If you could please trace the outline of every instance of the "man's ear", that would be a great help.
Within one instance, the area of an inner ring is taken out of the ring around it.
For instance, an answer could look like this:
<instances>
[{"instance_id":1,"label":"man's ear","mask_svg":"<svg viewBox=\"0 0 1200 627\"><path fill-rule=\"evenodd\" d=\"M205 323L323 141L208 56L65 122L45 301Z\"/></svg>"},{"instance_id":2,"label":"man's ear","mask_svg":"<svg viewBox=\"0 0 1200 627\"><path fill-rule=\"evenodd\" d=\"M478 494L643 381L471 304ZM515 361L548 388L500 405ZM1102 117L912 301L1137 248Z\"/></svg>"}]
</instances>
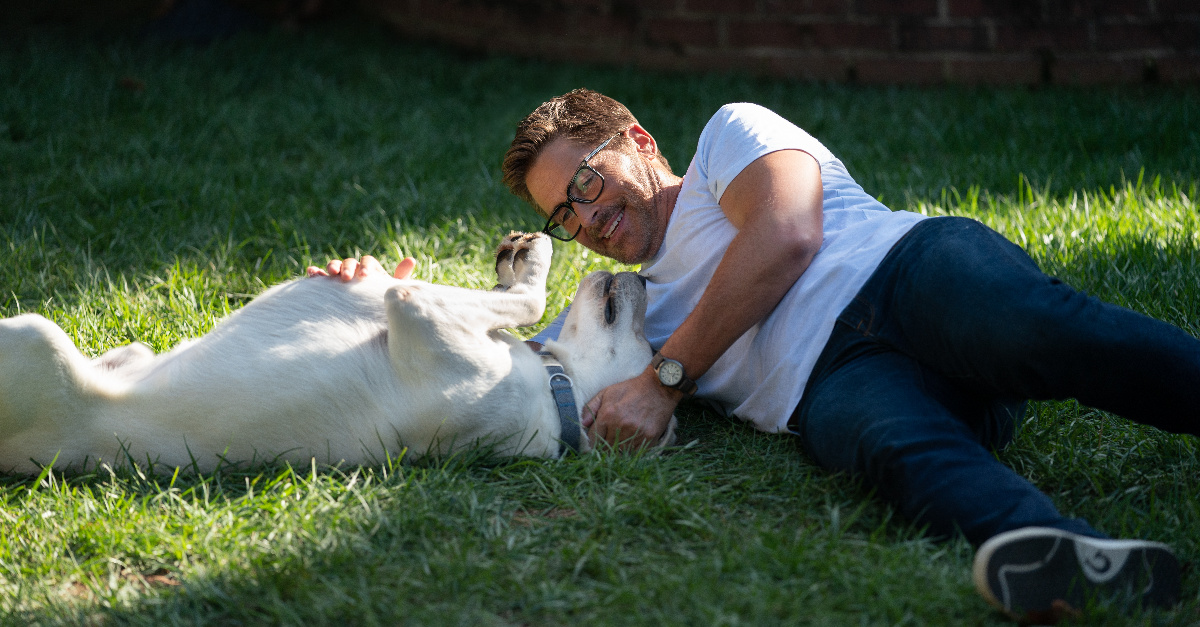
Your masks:
<instances>
[{"instance_id":1,"label":"man's ear","mask_svg":"<svg viewBox=\"0 0 1200 627\"><path fill-rule=\"evenodd\" d=\"M640 124L634 123L624 134L634 142L637 153L652 160L657 160L658 152L656 141Z\"/></svg>"}]
</instances>

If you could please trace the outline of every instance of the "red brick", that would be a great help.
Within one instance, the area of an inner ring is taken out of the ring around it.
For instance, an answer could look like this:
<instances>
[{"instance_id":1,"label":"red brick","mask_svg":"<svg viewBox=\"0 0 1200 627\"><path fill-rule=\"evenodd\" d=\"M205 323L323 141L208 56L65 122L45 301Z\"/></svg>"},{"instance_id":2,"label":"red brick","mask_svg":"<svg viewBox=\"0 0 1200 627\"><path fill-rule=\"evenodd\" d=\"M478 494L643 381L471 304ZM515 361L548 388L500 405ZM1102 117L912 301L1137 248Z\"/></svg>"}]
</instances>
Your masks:
<instances>
[{"instance_id":1,"label":"red brick","mask_svg":"<svg viewBox=\"0 0 1200 627\"><path fill-rule=\"evenodd\" d=\"M770 47L801 47L807 45L805 41L805 34L798 25L771 21L760 21L756 20L729 22L726 27L727 39L728 46L733 48Z\"/></svg>"},{"instance_id":2,"label":"red brick","mask_svg":"<svg viewBox=\"0 0 1200 627\"><path fill-rule=\"evenodd\" d=\"M1017 21L1025 23L1035 23L1043 19L1042 2L1029 0L947 0L950 4L950 11L952 15L959 12L964 13L973 5L980 11L979 17L986 17L999 21Z\"/></svg>"},{"instance_id":3,"label":"red brick","mask_svg":"<svg viewBox=\"0 0 1200 627\"><path fill-rule=\"evenodd\" d=\"M1150 17L1152 14L1151 10L1152 4L1150 0L1104 0L1098 3L1096 14L1109 17Z\"/></svg>"},{"instance_id":4,"label":"red brick","mask_svg":"<svg viewBox=\"0 0 1200 627\"><path fill-rule=\"evenodd\" d=\"M1175 55L1162 59L1158 59L1156 63L1160 81L1166 83L1200 83L1200 56L1192 55L1185 56L1181 55Z\"/></svg>"},{"instance_id":5,"label":"red brick","mask_svg":"<svg viewBox=\"0 0 1200 627\"><path fill-rule=\"evenodd\" d=\"M887 28L879 25L844 22L800 24L765 21L730 22L727 27L729 47L768 47L806 49L863 49L886 50L891 48L891 37Z\"/></svg>"},{"instance_id":6,"label":"red brick","mask_svg":"<svg viewBox=\"0 0 1200 627\"><path fill-rule=\"evenodd\" d=\"M587 63L626 64L634 61L637 57L633 53L634 47L629 45L620 45L621 42L612 40L603 42L587 41L568 38L555 38L545 37L534 41L517 39L508 39L504 40L488 39L489 51L519 53L522 48L529 48L536 57L553 59L561 61L575 61Z\"/></svg>"},{"instance_id":7,"label":"red brick","mask_svg":"<svg viewBox=\"0 0 1200 627\"><path fill-rule=\"evenodd\" d=\"M757 0L683 0L683 11L687 13L697 13L731 15L745 15L755 13L757 9Z\"/></svg>"},{"instance_id":8,"label":"red brick","mask_svg":"<svg viewBox=\"0 0 1200 627\"><path fill-rule=\"evenodd\" d=\"M986 31L980 26L944 26L915 23L913 24L901 24L898 28L898 46L901 51L983 51L989 47Z\"/></svg>"},{"instance_id":9,"label":"red brick","mask_svg":"<svg viewBox=\"0 0 1200 627\"><path fill-rule=\"evenodd\" d=\"M893 48L890 28L879 24L861 23L822 23L812 25L811 30L814 43L822 49L836 49L843 48L885 50L889 50Z\"/></svg>"},{"instance_id":10,"label":"red brick","mask_svg":"<svg viewBox=\"0 0 1200 627\"><path fill-rule=\"evenodd\" d=\"M1136 83L1155 78L1164 82L1200 82L1200 0L895 0L643 0L632 11L613 10L615 0L572 0L491 4L470 0L360 0L365 8L409 36L446 42L471 49L600 63L634 63L642 67L680 71L734 71L810 80L845 80L850 73L863 83L937 84L947 82L1002 84L1033 84L1047 77L1061 84Z\"/></svg>"},{"instance_id":11,"label":"red brick","mask_svg":"<svg viewBox=\"0 0 1200 627\"><path fill-rule=\"evenodd\" d=\"M493 19L494 12L486 8L475 8L470 11L457 2L448 2L446 3L421 3L409 18L413 20L426 23L455 24L484 24Z\"/></svg>"},{"instance_id":12,"label":"red brick","mask_svg":"<svg viewBox=\"0 0 1200 627\"><path fill-rule=\"evenodd\" d=\"M1086 23L1076 23L1045 26L1019 26L1011 24L1000 25L996 29L995 49L999 52L1024 52L1040 50L1067 51L1084 51L1092 48Z\"/></svg>"},{"instance_id":13,"label":"red brick","mask_svg":"<svg viewBox=\"0 0 1200 627\"><path fill-rule=\"evenodd\" d=\"M711 19L660 18L647 20L645 24L646 41L652 45L685 46L715 47L719 41L715 22Z\"/></svg>"},{"instance_id":14,"label":"red brick","mask_svg":"<svg viewBox=\"0 0 1200 627\"><path fill-rule=\"evenodd\" d=\"M859 59L855 64L856 81L866 84L905 84L926 85L944 83L946 79L943 63L940 59L904 57L887 57L885 58Z\"/></svg>"},{"instance_id":15,"label":"red brick","mask_svg":"<svg viewBox=\"0 0 1200 627\"><path fill-rule=\"evenodd\" d=\"M1142 60L1108 58L1101 56L1083 56L1056 59L1051 69L1052 81L1057 84L1076 85L1126 84L1142 82L1146 63Z\"/></svg>"},{"instance_id":16,"label":"red brick","mask_svg":"<svg viewBox=\"0 0 1200 627\"><path fill-rule=\"evenodd\" d=\"M1165 24L1148 25L1118 24L1102 24L1096 26L1096 49L1103 52L1112 52L1172 47L1177 44L1184 43L1177 34L1177 30ZM1194 39L1190 42L1195 45Z\"/></svg>"},{"instance_id":17,"label":"red brick","mask_svg":"<svg viewBox=\"0 0 1200 627\"><path fill-rule=\"evenodd\" d=\"M993 13L986 4L986 0L946 0L948 11L948 17L955 18L971 18L988 17L993 15Z\"/></svg>"},{"instance_id":18,"label":"red brick","mask_svg":"<svg viewBox=\"0 0 1200 627\"><path fill-rule=\"evenodd\" d=\"M639 0L636 4L636 8L641 14L670 15L674 15L679 12L679 8L682 4L682 0Z\"/></svg>"},{"instance_id":19,"label":"red brick","mask_svg":"<svg viewBox=\"0 0 1200 627\"><path fill-rule=\"evenodd\" d=\"M1157 15L1161 18L1168 19L1190 18L1194 19L1200 15L1200 3L1195 0L1156 0L1155 5Z\"/></svg>"},{"instance_id":20,"label":"red brick","mask_svg":"<svg viewBox=\"0 0 1200 627\"><path fill-rule=\"evenodd\" d=\"M803 53L780 53L770 57L767 69L770 75L783 78L797 80L811 80L841 82L847 81L849 60L841 55L818 52L805 52Z\"/></svg>"},{"instance_id":21,"label":"red brick","mask_svg":"<svg viewBox=\"0 0 1200 627\"><path fill-rule=\"evenodd\" d=\"M1050 0L1046 2L1029 2L1024 4L1032 5L1035 11L1033 15L1052 23L1075 20L1089 19L1103 14L1103 0Z\"/></svg>"},{"instance_id":22,"label":"red brick","mask_svg":"<svg viewBox=\"0 0 1200 627\"><path fill-rule=\"evenodd\" d=\"M856 14L862 16L921 16L936 17L938 13L937 0L860 0L857 4Z\"/></svg>"},{"instance_id":23,"label":"red brick","mask_svg":"<svg viewBox=\"0 0 1200 627\"><path fill-rule=\"evenodd\" d=\"M465 7L460 4L448 3L416 15L391 15L389 21L400 31L420 37L428 37L468 48L498 51L511 51L518 54L532 54L535 50L556 49L566 42L597 48L613 47L628 42L632 34L631 23L605 15L590 14L586 30L579 27L579 22L571 13L547 11L528 14L519 14L496 8Z\"/></svg>"},{"instance_id":24,"label":"red brick","mask_svg":"<svg viewBox=\"0 0 1200 627\"><path fill-rule=\"evenodd\" d=\"M852 0L764 0L764 13L769 16L791 16L802 17L825 16L845 16L851 12Z\"/></svg>"},{"instance_id":25,"label":"red brick","mask_svg":"<svg viewBox=\"0 0 1200 627\"><path fill-rule=\"evenodd\" d=\"M955 59L948 62L948 79L955 83L1001 85L1032 85L1041 82L1041 60L1033 55L1003 58L999 58L994 55Z\"/></svg>"},{"instance_id":26,"label":"red brick","mask_svg":"<svg viewBox=\"0 0 1200 627\"><path fill-rule=\"evenodd\" d=\"M720 72L734 71L755 74L767 74L765 58L744 51L712 50L692 50L682 54L663 49L652 50L642 49L635 57L634 63L639 67L658 70Z\"/></svg>"}]
</instances>

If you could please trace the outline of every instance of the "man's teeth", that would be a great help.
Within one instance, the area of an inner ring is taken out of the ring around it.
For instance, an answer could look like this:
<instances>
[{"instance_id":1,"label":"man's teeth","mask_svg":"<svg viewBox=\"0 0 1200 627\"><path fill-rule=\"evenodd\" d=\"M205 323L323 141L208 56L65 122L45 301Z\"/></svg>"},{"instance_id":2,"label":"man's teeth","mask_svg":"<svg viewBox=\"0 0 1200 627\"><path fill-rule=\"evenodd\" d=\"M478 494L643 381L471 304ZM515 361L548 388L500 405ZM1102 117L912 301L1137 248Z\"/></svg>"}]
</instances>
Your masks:
<instances>
[{"instance_id":1,"label":"man's teeth","mask_svg":"<svg viewBox=\"0 0 1200 627\"><path fill-rule=\"evenodd\" d=\"M605 239L609 238L615 231L623 218L623 212L616 217L609 229L603 236L604 240Z\"/></svg>"}]
</instances>

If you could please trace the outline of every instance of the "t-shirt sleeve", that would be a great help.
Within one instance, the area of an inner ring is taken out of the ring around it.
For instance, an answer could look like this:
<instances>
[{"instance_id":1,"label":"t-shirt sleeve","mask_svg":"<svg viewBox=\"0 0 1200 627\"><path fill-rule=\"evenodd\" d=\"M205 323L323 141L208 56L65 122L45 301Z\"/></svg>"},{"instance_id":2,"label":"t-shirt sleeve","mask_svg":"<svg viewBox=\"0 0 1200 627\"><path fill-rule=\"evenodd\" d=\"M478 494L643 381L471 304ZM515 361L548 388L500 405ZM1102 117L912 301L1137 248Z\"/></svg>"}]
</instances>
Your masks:
<instances>
[{"instance_id":1,"label":"t-shirt sleeve","mask_svg":"<svg viewBox=\"0 0 1200 627\"><path fill-rule=\"evenodd\" d=\"M710 191L719 201L727 187L746 166L763 155L780 150L797 149L807 152L822 164L835 160L834 155L816 139L802 129L767 108L751 103L736 103L723 106L710 120L702 132L698 143L695 164L700 174L707 182Z\"/></svg>"},{"instance_id":2,"label":"t-shirt sleeve","mask_svg":"<svg viewBox=\"0 0 1200 627\"><path fill-rule=\"evenodd\" d=\"M546 327L529 340L544 345L550 340L557 340L561 332L566 317L570 310L570 305L567 305L554 320L549 323Z\"/></svg>"}]
</instances>

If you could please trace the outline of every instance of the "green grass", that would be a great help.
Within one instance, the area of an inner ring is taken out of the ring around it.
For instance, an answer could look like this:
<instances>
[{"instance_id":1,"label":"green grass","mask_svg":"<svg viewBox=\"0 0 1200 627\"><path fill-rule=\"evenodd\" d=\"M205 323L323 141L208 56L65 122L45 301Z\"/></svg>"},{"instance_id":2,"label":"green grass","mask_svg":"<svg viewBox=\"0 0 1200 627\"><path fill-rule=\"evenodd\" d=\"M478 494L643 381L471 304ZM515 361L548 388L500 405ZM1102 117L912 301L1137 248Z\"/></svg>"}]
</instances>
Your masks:
<instances>
[{"instance_id":1,"label":"green grass","mask_svg":"<svg viewBox=\"0 0 1200 627\"><path fill-rule=\"evenodd\" d=\"M60 323L89 355L138 339L160 351L202 332L267 286L335 255L416 256L419 279L488 288L491 247L507 230L541 225L498 181L498 163L517 120L544 99L584 84L627 102L682 173L704 121L721 103L748 99L774 108L815 134L845 161L867 190L899 209L977 217L1027 248L1046 270L1085 290L1200 333L1200 248L1197 209L1200 102L1195 88L1066 90L870 88L783 82L726 75L687 76L466 55L405 43L360 24L334 24L304 33L251 35L199 48L33 34L0 50L0 316L36 311ZM663 456L593 455L556 462L487 460L476 456L358 468L257 467L199 476L144 476L128 469L69 476L0 476L0 624L234 624L1005 624L974 592L968 577L972 551L964 542L932 543L849 480L816 469L792 442L688 406L681 411L686 448ZM1172 544L1186 564L1183 605L1138 619L1153 624L1200 623L1200 467L1194 438L1163 434L1072 403L1040 403L1004 459L1047 491L1063 510L1114 534L1147 537ZM558 246L552 274L549 316L566 304L580 275L612 264L575 246ZM1126 624L1116 612L1097 607L1088 623Z\"/></svg>"}]
</instances>

